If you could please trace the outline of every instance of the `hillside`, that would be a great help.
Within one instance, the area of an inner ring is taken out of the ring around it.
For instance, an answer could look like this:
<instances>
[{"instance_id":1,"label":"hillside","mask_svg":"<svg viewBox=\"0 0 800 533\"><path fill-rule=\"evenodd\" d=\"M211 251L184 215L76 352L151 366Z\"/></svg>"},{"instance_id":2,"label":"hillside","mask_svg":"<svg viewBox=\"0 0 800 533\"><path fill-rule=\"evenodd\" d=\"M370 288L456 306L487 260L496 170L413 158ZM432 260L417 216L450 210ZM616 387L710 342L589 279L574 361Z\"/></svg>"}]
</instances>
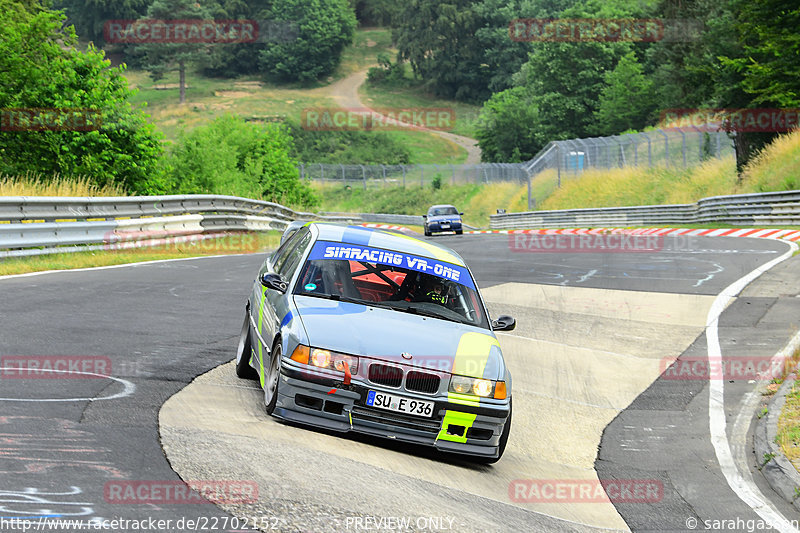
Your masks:
<instances>
[{"instance_id":1,"label":"hillside","mask_svg":"<svg viewBox=\"0 0 800 533\"><path fill-rule=\"evenodd\" d=\"M541 173L533 182L533 197L538 199L537 209L560 209L684 203L690 203L709 196L744 193L800 189L800 130L778 138L764 149L761 153L747 168L742 180L737 181L734 159L711 160L702 165L687 169L669 169L661 167L587 171L578 177L566 180L560 188L555 188L555 176L553 172ZM514 212L527 211L527 187L511 183L497 183L486 185L442 185L440 189L414 187L371 190L367 193L358 189L349 190L339 187L316 188L322 202L321 211L373 212L419 214L429 205L440 203L452 203L465 212L465 221L474 226L488 226L488 216L500 208Z\"/></svg>"}]
</instances>

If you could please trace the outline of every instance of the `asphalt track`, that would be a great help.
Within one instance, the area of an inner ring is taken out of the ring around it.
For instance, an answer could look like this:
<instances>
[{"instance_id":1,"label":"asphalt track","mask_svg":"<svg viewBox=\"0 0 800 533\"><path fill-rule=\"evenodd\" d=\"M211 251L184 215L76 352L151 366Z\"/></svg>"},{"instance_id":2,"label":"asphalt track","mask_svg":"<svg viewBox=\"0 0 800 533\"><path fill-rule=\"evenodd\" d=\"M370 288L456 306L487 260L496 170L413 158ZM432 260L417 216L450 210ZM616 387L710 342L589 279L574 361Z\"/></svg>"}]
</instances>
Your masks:
<instances>
[{"instance_id":1,"label":"asphalt track","mask_svg":"<svg viewBox=\"0 0 800 533\"><path fill-rule=\"evenodd\" d=\"M241 321L243 303L262 257L257 255L175 261L108 269L54 273L0 280L0 352L6 368L27 356L74 357L95 361L95 370L109 370L114 379L86 374L63 379L0 374L0 518L45 517L172 519L172 531L180 518L228 519L232 516L212 503L116 503L108 492L124 480L178 481L174 467L188 479L260 480L258 504L222 506L242 516L268 517L265 529L287 530L348 529L377 525L363 519L396 516L424 518L428 530L504 531L622 529L686 530L685 519L758 518L728 487L709 443L707 382L653 383L664 360L703 352L703 319L715 295L739 278L787 251L786 243L754 239L694 238L690 243L665 239L663 248L652 252L555 254L515 251L506 234L436 238L462 253L486 295L493 315L507 309L519 319L518 331L500 337L515 375L515 423L506 457L493 467L480 467L374 439L337 437L277 423L262 413L259 394L249 383L234 381L225 365L199 379L203 400L231 410L227 421L257 420L237 430L248 435L199 428L159 427L159 412L166 401L199 376L231 360ZM768 273L729 306L720 320L722 350L771 355L797 331L797 260L786 261ZM658 479L664 486L663 499L645 504L616 504L564 501L537 503L510 501L509 481L533 474L558 479ZM752 384L741 380L725 387L725 408L731 415L729 431ZM750 468L755 483L787 518L794 517ZM198 422L206 413L183 404L182 419ZM518 417L517 393L537 409ZM268 474L283 469L296 475L276 478Z\"/></svg>"}]
</instances>

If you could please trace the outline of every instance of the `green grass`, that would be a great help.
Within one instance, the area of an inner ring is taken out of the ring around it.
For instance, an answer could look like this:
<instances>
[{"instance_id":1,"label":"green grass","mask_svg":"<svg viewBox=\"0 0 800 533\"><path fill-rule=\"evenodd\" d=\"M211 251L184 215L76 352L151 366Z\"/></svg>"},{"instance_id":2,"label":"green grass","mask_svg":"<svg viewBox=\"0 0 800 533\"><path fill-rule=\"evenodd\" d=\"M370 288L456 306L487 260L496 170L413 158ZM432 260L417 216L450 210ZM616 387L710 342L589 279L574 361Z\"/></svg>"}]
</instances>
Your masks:
<instances>
[{"instance_id":1,"label":"green grass","mask_svg":"<svg viewBox=\"0 0 800 533\"><path fill-rule=\"evenodd\" d=\"M467 152L455 144L434 134L420 131L387 131L386 134L409 149L411 158L409 164L463 164L467 158Z\"/></svg>"},{"instance_id":2,"label":"green grass","mask_svg":"<svg viewBox=\"0 0 800 533\"><path fill-rule=\"evenodd\" d=\"M280 240L280 232L272 231L263 233L239 233L219 238L193 242L181 242L177 238L175 243L156 247L143 247L139 249L98 251L54 254L28 257L0 259L0 276L42 271L74 269L124 264L147 261L245 253L259 253L276 248Z\"/></svg>"},{"instance_id":3,"label":"green grass","mask_svg":"<svg viewBox=\"0 0 800 533\"><path fill-rule=\"evenodd\" d=\"M779 417L777 430L776 443L780 445L783 452L789 460L791 460L797 469L800 462L800 386L796 380L786 397L786 401ZM789 360L791 364L789 370L795 370L800 356L800 349L794 353L792 358Z\"/></svg>"},{"instance_id":4,"label":"green grass","mask_svg":"<svg viewBox=\"0 0 800 533\"><path fill-rule=\"evenodd\" d=\"M177 73L170 73L164 81L172 88L165 90L156 89L163 83L153 84L147 73L140 71L128 71L127 76L130 83L138 88L139 92L132 100L134 104L141 106L151 115L151 121L164 132L168 140L174 141L182 128L188 130L207 123L223 114L233 114L260 120L280 119L286 117L299 121L304 108L331 107L336 104L322 88L311 89L291 88L265 83L249 77L234 79L222 79L206 78L196 73L187 73L187 101L185 105L179 104L179 91L177 87Z\"/></svg>"},{"instance_id":5,"label":"green grass","mask_svg":"<svg viewBox=\"0 0 800 533\"><path fill-rule=\"evenodd\" d=\"M394 85L383 83L375 85L367 82L360 87L359 92L362 102L373 108L443 108L455 111L455 127L449 132L467 137L474 138L478 117L481 107L461 102L439 99L434 96L423 92L420 83L409 80L410 86Z\"/></svg>"},{"instance_id":6,"label":"green grass","mask_svg":"<svg viewBox=\"0 0 800 533\"><path fill-rule=\"evenodd\" d=\"M356 32L352 46L347 47L343 54L341 63L334 75L334 79L339 79L377 64L377 55L384 52L393 53L397 52L392 47L391 30L383 28L360 28Z\"/></svg>"}]
</instances>

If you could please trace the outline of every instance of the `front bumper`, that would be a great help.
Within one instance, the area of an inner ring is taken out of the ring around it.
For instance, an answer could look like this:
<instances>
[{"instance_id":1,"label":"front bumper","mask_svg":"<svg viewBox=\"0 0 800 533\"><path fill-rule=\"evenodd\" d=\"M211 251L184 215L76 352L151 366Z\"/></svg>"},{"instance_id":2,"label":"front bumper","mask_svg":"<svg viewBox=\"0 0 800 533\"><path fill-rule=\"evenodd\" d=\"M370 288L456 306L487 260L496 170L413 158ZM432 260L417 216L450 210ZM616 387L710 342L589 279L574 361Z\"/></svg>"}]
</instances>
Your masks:
<instances>
[{"instance_id":1,"label":"front bumper","mask_svg":"<svg viewBox=\"0 0 800 533\"><path fill-rule=\"evenodd\" d=\"M509 411L509 405L463 405L448 401L446 396L431 396L391 390L355 380L348 386L343 386L341 382L321 376L313 376L307 370L295 368L291 364L282 366L276 407L274 415L285 420L319 427L339 432L355 432L435 447L442 451L491 458L497 458L499 442ZM377 390L417 399L423 399L435 402L433 417L420 417L366 406L365 400L369 390Z\"/></svg>"},{"instance_id":2,"label":"front bumper","mask_svg":"<svg viewBox=\"0 0 800 533\"><path fill-rule=\"evenodd\" d=\"M448 223L438 222L431 222L427 224L429 232L438 232L461 231L462 229L462 222L452 222ZM448 227L443 227L444 224Z\"/></svg>"}]
</instances>

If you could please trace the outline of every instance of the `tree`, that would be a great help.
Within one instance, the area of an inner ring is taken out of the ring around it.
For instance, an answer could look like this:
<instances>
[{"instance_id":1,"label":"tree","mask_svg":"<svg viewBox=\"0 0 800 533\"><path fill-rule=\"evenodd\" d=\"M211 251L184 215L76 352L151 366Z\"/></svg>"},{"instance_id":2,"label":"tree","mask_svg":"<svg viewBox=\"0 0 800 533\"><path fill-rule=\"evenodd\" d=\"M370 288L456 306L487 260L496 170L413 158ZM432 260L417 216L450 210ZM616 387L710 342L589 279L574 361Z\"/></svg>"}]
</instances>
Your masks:
<instances>
[{"instance_id":1,"label":"tree","mask_svg":"<svg viewBox=\"0 0 800 533\"><path fill-rule=\"evenodd\" d=\"M162 151L160 137L141 111L134 111L128 100L133 93L123 75L124 68L112 68L102 54L91 45L86 52L76 50L77 38L72 27L62 28L65 16L34 6L28 9L15 0L0 0L0 71L3 81L0 85L0 107L3 123L0 129L0 172L15 174L30 172L52 175L56 173L69 176L84 175L100 186L114 181L135 193L163 193L164 186L159 177L157 164Z\"/></svg>"},{"instance_id":2,"label":"tree","mask_svg":"<svg viewBox=\"0 0 800 533\"><path fill-rule=\"evenodd\" d=\"M741 52L720 58L723 68L742 80L737 85L737 107L795 108L800 107L800 38L797 33L797 27L800 22L800 8L795 1L765 0L757 2L746 2L742 0L731 0L736 19L735 26L742 48ZM729 128L736 149L737 168L740 178L747 163L778 135L779 131L759 132L740 131L734 126Z\"/></svg>"},{"instance_id":3,"label":"tree","mask_svg":"<svg viewBox=\"0 0 800 533\"><path fill-rule=\"evenodd\" d=\"M347 0L274 0L271 7L263 13L263 18L296 27L296 38L269 43L259 54L258 59L260 67L269 77L283 81L311 82L332 73L340 62L343 49L352 42L357 22L354 13Z\"/></svg>"},{"instance_id":4,"label":"tree","mask_svg":"<svg viewBox=\"0 0 800 533\"><path fill-rule=\"evenodd\" d=\"M482 153L482 160L489 162L519 162L531 159L550 140L541 135L539 125L540 119L538 110L533 103L529 90L525 87L515 87L493 95L483 106L476 134Z\"/></svg>"},{"instance_id":5,"label":"tree","mask_svg":"<svg viewBox=\"0 0 800 533\"><path fill-rule=\"evenodd\" d=\"M642 65L638 61L635 54L631 51L620 59L613 71L607 72L605 76L605 87L601 90L598 107L594 113L594 124L591 129L598 135L615 135L629 129L638 130L643 129L647 124L656 105L652 97L653 84L652 80L645 76Z\"/></svg>"},{"instance_id":6,"label":"tree","mask_svg":"<svg viewBox=\"0 0 800 533\"><path fill-rule=\"evenodd\" d=\"M400 4L394 0L349 0L355 12L357 19L362 26L386 26L390 25L396 16L400 8Z\"/></svg>"},{"instance_id":7,"label":"tree","mask_svg":"<svg viewBox=\"0 0 800 533\"><path fill-rule=\"evenodd\" d=\"M171 152L168 164L176 192L190 194L200 193L219 194L228 194L254 198L260 197L270 201L299 206L313 206L316 200L308 184L300 180L296 161L290 156L293 146L292 138L284 127L274 124L246 123L243 118L228 115L217 118L208 125L198 127L187 134L183 134Z\"/></svg>"},{"instance_id":8,"label":"tree","mask_svg":"<svg viewBox=\"0 0 800 533\"><path fill-rule=\"evenodd\" d=\"M104 27L109 21L134 20L140 18L145 14L152 0L57 0L53 3L55 8L64 9L70 23L74 25L77 33L81 38L91 40L99 47L105 44Z\"/></svg>"},{"instance_id":9,"label":"tree","mask_svg":"<svg viewBox=\"0 0 800 533\"><path fill-rule=\"evenodd\" d=\"M210 48L214 43L202 42L179 42L178 38L170 42L166 39L162 42L147 42L136 45L143 58L144 68L149 71L154 81L161 80L166 72L178 70L179 74L179 100L182 105L186 100L186 70L189 65L201 66L210 60ZM147 15L136 23L153 28L161 21L178 20L188 20L193 21L200 20L211 21L212 18L207 8L193 0L154 0L147 10Z\"/></svg>"},{"instance_id":10,"label":"tree","mask_svg":"<svg viewBox=\"0 0 800 533\"><path fill-rule=\"evenodd\" d=\"M489 96L487 80L490 76L489 66L483 62L483 51L474 36L482 23L475 9L475 3L471 0L407 0L397 18L398 25L395 35L398 51L398 60L409 61L413 70L437 96L468 101L481 101Z\"/></svg>"},{"instance_id":11,"label":"tree","mask_svg":"<svg viewBox=\"0 0 800 533\"><path fill-rule=\"evenodd\" d=\"M408 61L417 77L421 79L426 87L438 96L479 103L484 102L491 94L512 87L512 77L526 60L532 48L531 43L510 38L509 23L517 18L552 17L578 0L561 0L545 2L538 0L412 0L404 3L401 11L395 19L395 37L398 49L398 61Z\"/></svg>"},{"instance_id":12,"label":"tree","mask_svg":"<svg viewBox=\"0 0 800 533\"><path fill-rule=\"evenodd\" d=\"M743 76L743 89L753 95L753 104L762 105L766 104L792 108L800 106L800 34L798 30L800 23L800 5L794 0L761 0L757 2L737 0L735 4L738 11L737 27L744 50L744 57L733 60L732 64L741 69Z\"/></svg>"}]
</instances>

